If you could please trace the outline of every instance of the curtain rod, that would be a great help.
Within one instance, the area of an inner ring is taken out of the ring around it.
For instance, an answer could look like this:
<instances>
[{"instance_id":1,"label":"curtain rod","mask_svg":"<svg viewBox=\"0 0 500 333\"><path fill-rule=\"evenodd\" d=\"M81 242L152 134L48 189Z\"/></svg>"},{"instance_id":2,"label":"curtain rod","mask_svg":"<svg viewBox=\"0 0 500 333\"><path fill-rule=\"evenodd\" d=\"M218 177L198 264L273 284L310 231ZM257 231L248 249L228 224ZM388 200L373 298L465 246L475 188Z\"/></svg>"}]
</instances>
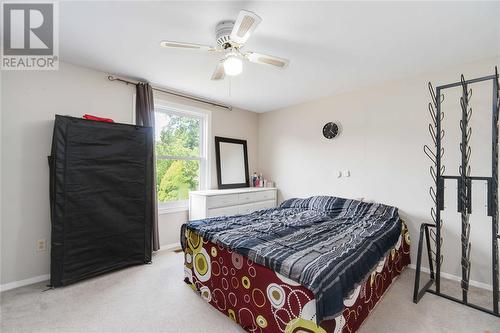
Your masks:
<instances>
[{"instance_id":1,"label":"curtain rod","mask_svg":"<svg viewBox=\"0 0 500 333\"><path fill-rule=\"evenodd\" d=\"M211 105L229 110L232 110L232 106L230 106L213 101L206 99L198 97L188 95L178 92L170 90L163 88L152 86L152 89L157 91L184 98ZM112 75L108 75L108 81L118 81L127 84L131 84L135 85L141 82L139 81L134 81L116 77Z\"/></svg>"}]
</instances>

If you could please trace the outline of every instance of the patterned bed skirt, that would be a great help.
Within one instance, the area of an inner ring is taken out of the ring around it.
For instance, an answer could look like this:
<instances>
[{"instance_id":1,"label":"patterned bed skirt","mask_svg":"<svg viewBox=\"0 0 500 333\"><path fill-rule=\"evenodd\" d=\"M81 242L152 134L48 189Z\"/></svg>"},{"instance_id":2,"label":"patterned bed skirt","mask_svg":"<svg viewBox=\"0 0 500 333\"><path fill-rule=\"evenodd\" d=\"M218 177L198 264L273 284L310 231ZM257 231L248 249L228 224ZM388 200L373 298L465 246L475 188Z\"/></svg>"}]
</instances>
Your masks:
<instances>
[{"instance_id":1,"label":"patterned bed skirt","mask_svg":"<svg viewBox=\"0 0 500 333\"><path fill-rule=\"evenodd\" d=\"M410 241L407 227L403 224L402 233L395 247L380 262L367 279L356 288L350 297L344 299L345 310L334 319L322 321L317 327L315 315L316 306L313 292L303 286L261 265L254 263L248 258L205 240L195 233L188 230L186 234L187 244L185 251L185 282L201 295L204 300L239 324L246 332L273 333L283 332L288 333L351 333L356 331L374 308L393 281L410 262Z\"/></svg>"}]
</instances>

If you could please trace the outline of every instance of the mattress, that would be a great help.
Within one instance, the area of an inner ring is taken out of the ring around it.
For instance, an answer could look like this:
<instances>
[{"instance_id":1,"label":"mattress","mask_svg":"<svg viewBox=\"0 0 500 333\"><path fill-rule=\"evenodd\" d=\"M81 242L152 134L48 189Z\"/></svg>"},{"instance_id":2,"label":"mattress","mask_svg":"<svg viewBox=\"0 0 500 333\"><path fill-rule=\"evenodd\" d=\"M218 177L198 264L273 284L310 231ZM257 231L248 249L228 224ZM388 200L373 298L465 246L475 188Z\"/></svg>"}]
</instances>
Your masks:
<instances>
[{"instance_id":1,"label":"mattress","mask_svg":"<svg viewBox=\"0 0 500 333\"><path fill-rule=\"evenodd\" d=\"M355 332L380 300L391 284L410 262L410 242L408 230L403 222L400 236L396 244L349 296L343 299L344 309L336 318L322 321L318 325L316 321L316 301L312 292L305 287L262 265L255 263L247 257L206 240L195 232L187 231L185 235L187 239L185 251L185 282L207 302L241 326L247 332L275 333L282 332L287 333L298 332L321 333Z\"/></svg>"}]
</instances>

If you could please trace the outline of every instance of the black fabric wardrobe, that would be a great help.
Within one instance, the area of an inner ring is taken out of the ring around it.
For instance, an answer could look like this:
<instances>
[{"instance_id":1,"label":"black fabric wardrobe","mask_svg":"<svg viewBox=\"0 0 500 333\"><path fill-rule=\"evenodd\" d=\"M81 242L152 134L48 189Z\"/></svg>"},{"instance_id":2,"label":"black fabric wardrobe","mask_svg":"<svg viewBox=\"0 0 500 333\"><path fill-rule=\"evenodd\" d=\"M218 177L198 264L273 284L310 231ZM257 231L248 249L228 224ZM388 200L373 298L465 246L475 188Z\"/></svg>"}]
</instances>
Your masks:
<instances>
[{"instance_id":1,"label":"black fabric wardrobe","mask_svg":"<svg viewBox=\"0 0 500 333\"><path fill-rule=\"evenodd\" d=\"M151 262L151 242L153 167L153 143L152 128L114 123L108 123L56 115L50 160L50 196L52 229L51 234L51 286L56 287L67 285L83 279L131 265Z\"/></svg>"}]
</instances>

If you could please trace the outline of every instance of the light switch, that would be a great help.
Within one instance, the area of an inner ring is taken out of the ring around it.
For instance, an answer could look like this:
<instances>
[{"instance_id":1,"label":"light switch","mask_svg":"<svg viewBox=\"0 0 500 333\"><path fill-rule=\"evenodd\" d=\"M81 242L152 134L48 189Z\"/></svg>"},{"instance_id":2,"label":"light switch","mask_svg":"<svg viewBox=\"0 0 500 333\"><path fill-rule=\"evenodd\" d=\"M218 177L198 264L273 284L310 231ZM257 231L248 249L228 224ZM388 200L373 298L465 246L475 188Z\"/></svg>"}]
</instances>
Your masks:
<instances>
[{"instance_id":1,"label":"light switch","mask_svg":"<svg viewBox=\"0 0 500 333\"><path fill-rule=\"evenodd\" d=\"M344 172L343 170L343 175L346 177L350 177L351 175L350 170L345 170Z\"/></svg>"},{"instance_id":2,"label":"light switch","mask_svg":"<svg viewBox=\"0 0 500 333\"><path fill-rule=\"evenodd\" d=\"M342 176L342 171L338 171L337 176L337 178L341 178Z\"/></svg>"}]
</instances>

